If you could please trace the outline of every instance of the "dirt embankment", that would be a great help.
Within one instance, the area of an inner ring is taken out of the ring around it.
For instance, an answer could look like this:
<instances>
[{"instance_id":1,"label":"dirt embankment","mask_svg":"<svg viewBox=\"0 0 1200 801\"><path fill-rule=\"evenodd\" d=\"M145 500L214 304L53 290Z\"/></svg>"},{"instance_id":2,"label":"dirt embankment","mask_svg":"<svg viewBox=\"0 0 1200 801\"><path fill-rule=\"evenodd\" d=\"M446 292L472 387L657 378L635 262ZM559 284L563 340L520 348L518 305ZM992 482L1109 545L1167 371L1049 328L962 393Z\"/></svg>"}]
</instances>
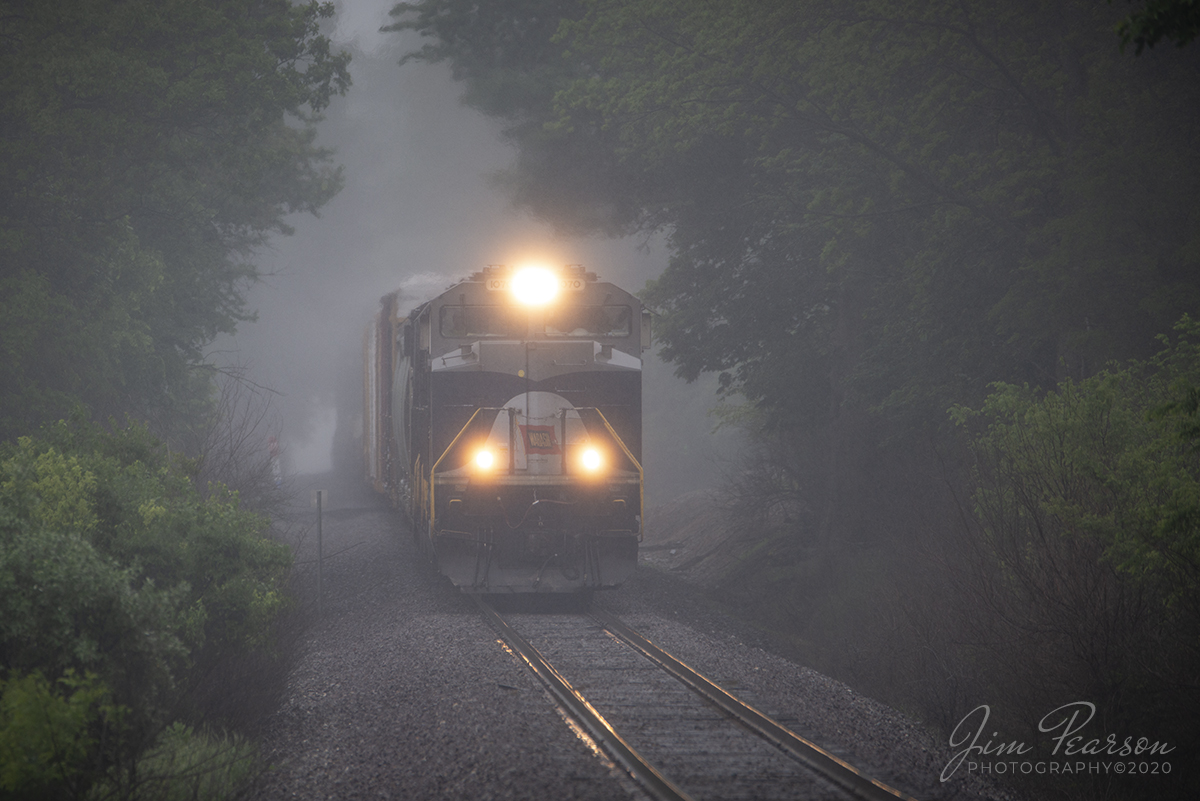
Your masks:
<instances>
[{"instance_id":1,"label":"dirt embankment","mask_svg":"<svg viewBox=\"0 0 1200 801\"><path fill-rule=\"evenodd\" d=\"M645 564L658 569L668 571L690 583L711 587L721 579L743 549L746 532L735 525L728 503L718 491L705 490L688 493L648 511L645 537L640 549L640 559Z\"/></svg>"}]
</instances>

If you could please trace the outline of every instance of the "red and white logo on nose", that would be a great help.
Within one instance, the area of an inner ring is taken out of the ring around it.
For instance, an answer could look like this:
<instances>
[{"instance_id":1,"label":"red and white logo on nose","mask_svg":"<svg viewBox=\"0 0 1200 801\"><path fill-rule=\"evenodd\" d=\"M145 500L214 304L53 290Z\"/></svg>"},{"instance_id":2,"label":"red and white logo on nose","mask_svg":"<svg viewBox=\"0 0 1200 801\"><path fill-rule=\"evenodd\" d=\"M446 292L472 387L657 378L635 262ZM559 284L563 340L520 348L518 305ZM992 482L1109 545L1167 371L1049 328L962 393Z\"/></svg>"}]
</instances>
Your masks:
<instances>
[{"instance_id":1,"label":"red and white logo on nose","mask_svg":"<svg viewBox=\"0 0 1200 801\"><path fill-rule=\"evenodd\" d=\"M519 425L523 437L527 453L552 455L561 453L555 434L554 426Z\"/></svg>"}]
</instances>

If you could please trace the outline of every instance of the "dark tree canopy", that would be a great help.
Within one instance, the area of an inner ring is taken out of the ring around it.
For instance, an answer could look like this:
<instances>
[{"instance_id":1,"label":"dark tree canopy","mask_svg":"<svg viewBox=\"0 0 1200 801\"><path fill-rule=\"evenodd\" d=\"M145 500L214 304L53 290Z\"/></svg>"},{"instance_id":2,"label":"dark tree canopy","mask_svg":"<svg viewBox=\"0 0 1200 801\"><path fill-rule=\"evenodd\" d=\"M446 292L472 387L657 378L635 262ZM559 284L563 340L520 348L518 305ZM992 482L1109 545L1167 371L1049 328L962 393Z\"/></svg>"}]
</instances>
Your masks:
<instances>
[{"instance_id":1,"label":"dark tree canopy","mask_svg":"<svg viewBox=\"0 0 1200 801\"><path fill-rule=\"evenodd\" d=\"M1200 361L1192 322L1167 352L1158 338L1200 305L1200 54L1195 47L1143 49L1161 39L1182 43L1194 36L1193 1L1150 0L1123 25L1129 6L1092 0L523 0L426 0L397 6L399 24L432 38L420 57L450 60L476 106L503 119L519 154L509 180L517 201L562 227L609 231L656 228L668 236L671 262L642 296L660 312L655 338L684 377L719 371L726 391L747 401L735 410L763 433L759 457L734 479L738 558L714 593L813 646L805 653L853 681L875 682L950 730L973 707L1002 697L1015 713L996 730L1026 730L1065 696L1093 700L1114 729L1162 731L1182 753L1194 748L1200 607L1200 466L1194 444ZM1141 798L1149 785L1080 777L1059 796ZM1196 773L1182 771L1154 792L1195 798ZM507 46L516 42L537 60L529 69ZM950 409L977 429L953 431ZM1139 57L1122 52L1122 37L1139 45Z\"/></svg>"},{"instance_id":2,"label":"dark tree canopy","mask_svg":"<svg viewBox=\"0 0 1200 801\"><path fill-rule=\"evenodd\" d=\"M950 403L981 395L990 380L1050 382L1065 374L1084 375L1113 359L1148 355L1160 333L1200 301L1200 149L1200 75L1195 60L1132 60L1120 54L1116 9L1082 0L1051 3L723 2L596 0L589 2L428 0L397 5L398 27L419 30L433 40L417 57L449 60L467 87L466 101L504 120L520 154L509 180L517 200L564 228L616 231L661 227L671 236L672 264L646 295L664 314L660 340L685 377L713 369L764 410L787 419L823 419L844 404L940 418Z\"/></svg>"},{"instance_id":3,"label":"dark tree canopy","mask_svg":"<svg viewBox=\"0 0 1200 801\"><path fill-rule=\"evenodd\" d=\"M1145 48L1151 48L1164 39L1182 48L1196 39L1200 32L1200 0L1147 0L1146 4L1117 25L1123 46L1132 43L1136 45L1135 53L1140 55Z\"/></svg>"},{"instance_id":4,"label":"dark tree canopy","mask_svg":"<svg viewBox=\"0 0 1200 801\"><path fill-rule=\"evenodd\" d=\"M315 144L314 121L333 95L349 87L348 55L332 51L318 24L333 13L332 3L294 5L286 0L126 0L4 1L0 3L0 323L0 433L10 438L82 401L99 414L169 415L194 399L202 346L246 317L242 292L256 274L251 254L271 233L288 232L282 218L295 210L315 212L336 193L342 180L327 151Z\"/></svg>"},{"instance_id":5,"label":"dark tree canopy","mask_svg":"<svg viewBox=\"0 0 1200 801\"><path fill-rule=\"evenodd\" d=\"M597 232L664 231L671 251L668 267L642 294L660 312L655 339L684 378L717 371L727 394L745 402L737 413L791 448L804 501L829 534L867 540L892 536L886 495L904 495L913 470L894 466L917 446L947 441L950 406L980 403L995 380L1049 388L1062 378L1091 376L1109 361L1149 357L1164 332L1200 302L1200 63L1191 50L1125 55L1115 31L1123 10L1094 0L1007 3L796 0L424 0L395 7L395 29L418 31L430 44L411 57L448 61L465 85L465 101L502 120L518 156L506 179L515 201L562 228Z\"/></svg>"}]
</instances>

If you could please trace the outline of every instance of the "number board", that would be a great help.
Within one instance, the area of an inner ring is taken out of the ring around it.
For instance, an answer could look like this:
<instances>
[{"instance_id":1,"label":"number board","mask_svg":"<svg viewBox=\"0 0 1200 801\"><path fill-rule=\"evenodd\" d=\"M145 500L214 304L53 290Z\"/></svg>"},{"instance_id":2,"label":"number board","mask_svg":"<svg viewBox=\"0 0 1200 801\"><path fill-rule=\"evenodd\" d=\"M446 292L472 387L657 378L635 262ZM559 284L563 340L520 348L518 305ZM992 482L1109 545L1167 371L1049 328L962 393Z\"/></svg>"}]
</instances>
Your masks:
<instances>
[{"instance_id":1,"label":"number board","mask_svg":"<svg viewBox=\"0 0 1200 801\"><path fill-rule=\"evenodd\" d=\"M564 276L559 279L559 289L566 292L582 291L587 283L583 277L577 276ZM490 276L484 279L486 291L505 291L510 288L511 280L508 276Z\"/></svg>"}]
</instances>

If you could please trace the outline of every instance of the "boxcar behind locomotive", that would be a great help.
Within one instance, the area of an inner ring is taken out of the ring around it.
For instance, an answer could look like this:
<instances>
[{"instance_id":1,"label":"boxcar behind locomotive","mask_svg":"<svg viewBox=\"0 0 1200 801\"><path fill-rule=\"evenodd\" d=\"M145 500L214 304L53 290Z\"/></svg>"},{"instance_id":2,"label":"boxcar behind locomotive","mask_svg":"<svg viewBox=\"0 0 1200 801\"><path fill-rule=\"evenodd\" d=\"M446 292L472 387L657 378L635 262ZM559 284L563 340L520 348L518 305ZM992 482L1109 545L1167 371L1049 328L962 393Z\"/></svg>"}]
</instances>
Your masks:
<instances>
[{"instance_id":1,"label":"boxcar behind locomotive","mask_svg":"<svg viewBox=\"0 0 1200 801\"><path fill-rule=\"evenodd\" d=\"M410 310L402 310L400 293L386 295L365 341L364 440L367 475L376 488L409 513L420 546L458 587L474 593L581 592L618 586L635 568L642 524L641 411L641 355L649 345L649 316L636 297L574 265L559 269L491 266Z\"/></svg>"}]
</instances>

